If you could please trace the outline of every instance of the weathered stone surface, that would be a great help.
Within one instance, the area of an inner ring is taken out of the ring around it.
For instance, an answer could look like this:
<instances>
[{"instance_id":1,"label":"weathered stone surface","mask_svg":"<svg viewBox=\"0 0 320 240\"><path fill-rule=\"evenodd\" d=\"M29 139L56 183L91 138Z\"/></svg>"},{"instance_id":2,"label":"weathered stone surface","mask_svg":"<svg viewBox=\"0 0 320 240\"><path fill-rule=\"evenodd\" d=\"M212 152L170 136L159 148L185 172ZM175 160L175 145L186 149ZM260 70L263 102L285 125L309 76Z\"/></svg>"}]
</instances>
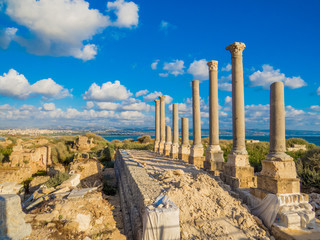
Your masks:
<instances>
[{"instance_id":1,"label":"weathered stone surface","mask_svg":"<svg viewBox=\"0 0 320 240\"><path fill-rule=\"evenodd\" d=\"M0 194L18 194L21 189L22 187L23 189L23 185L15 183L16 182L5 182L0 184Z\"/></svg>"},{"instance_id":2,"label":"weathered stone surface","mask_svg":"<svg viewBox=\"0 0 320 240\"><path fill-rule=\"evenodd\" d=\"M79 185L80 183L80 176L82 175L78 174L72 174L69 179L68 179L62 183L59 187L59 188L63 189L61 188L70 187L68 188L72 187L75 187Z\"/></svg>"},{"instance_id":3,"label":"weathered stone surface","mask_svg":"<svg viewBox=\"0 0 320 240\"><path fill-rule=\"evenodd\" d=\"M13 194L1 194L0 197L0 239L6 239L19 240L31 234L32 229L30 224L26 224L24 219L25 215L22 211L21 207L20 196Z\"/></svg>"},{"instance_id":4,"label":"weathered stone surface","mask_svg":"<svg viewBox=\"0 0 320 240\"><path fill-rule=\"evenodd\" d=\"M160 102L160 139L159 148L158 152L161 154L165 153L164 152L165 140L165 96L159 96Z\"/></svg>"},{"instance_id":5,"label":"weathered stone surface","mask_svg":"<svg viewBox=\"0 0 320 240\"><path fill-rule=\"evenodd\" d=\"M79 135L75 140L74 142L74 146L73 146L76 150L81 151L88 151L93 147L96 145L93 143L93 138L91 138L89 139L88 137Z\"/></svg>"},{"instance_id":6,"label":"weathered stone surface","mask_svg":"<svg viewBox=\"0 0 320 240\"><path fill-rule=\"evenodd\" d=\"M154 100L155 102L155 134L154 151L157 152L158 152L159 148L160 140L160 115L159 117L160 111L159 113L160 109L160 100Z\"/></svg>"},{"instance_id":7,"label":"weathered stone surface","mask_svg":"<svg viewBox=\"0 0 320 240\"><path fill-rule=\"evenodd\" d=\"M164 148L164 155L169 157L171 152L172 141L171 132L171 128L170 126L166 126L166 140Z\"/></svg>"}]
</instances>

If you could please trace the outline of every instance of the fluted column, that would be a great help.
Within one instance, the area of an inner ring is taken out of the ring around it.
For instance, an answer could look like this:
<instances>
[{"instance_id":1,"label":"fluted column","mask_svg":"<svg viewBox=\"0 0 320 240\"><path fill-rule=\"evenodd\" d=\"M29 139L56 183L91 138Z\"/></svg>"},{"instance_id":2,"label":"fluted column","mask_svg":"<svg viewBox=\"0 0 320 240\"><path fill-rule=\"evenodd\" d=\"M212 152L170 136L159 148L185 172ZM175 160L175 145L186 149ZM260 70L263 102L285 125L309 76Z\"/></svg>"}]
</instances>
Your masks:
<instances>
[{"instance_id":1,"label":"fluted column","mask_svg":"<svg viewBox=\"0 0 320 240\"><path fill-rule=\"evenodd\" d=\"M245 143L245 122L244 99L244 93L243 72L243 68L242 53L245 48L246 47L244 43L236 42L225 48L229 50L232 56L232 103L233 125L233 148L231 152L242 154L247 154Z\"/></svg>"},{"instance_id":2,"label":"fluted column","mask_svg":"<svg viewBox=\"0 0 320 240\"><path fill-rule=\"evenodd\" d=\"M170 156L172 141L171 128L170 126L166 126L166 138L164 150L164 155L166 156Z\"/></svg>"},{"instance_id":3,"label":"fluted column","mask_svg":"<svg viewBox=\"0 0 320 240\"><path fill-rule=\"evenodd\" d=\"M223 164L224 162L223 153L219 144L219 114L218 110L219 106L218 101L218 61L208 61L209 73L209 145L206 151L206 160L204 164L205 169L216 175L219 175L219 171L223 171Z\"/></svg>"},{"instance_id":4,"label":"fluted column","mask_svg":"<svg viewBox=\"0 0 320 240\"><path fill-rule=\"evenodd\" d=\"M193 104L193 144L190 150L189 163L197 166L200 168L204 167L203 166L203 147L201 141L201 126L200 105L200 100L199 85L199 81L197 80L193 80L195 81L192 81Z\"/></svg>"},{"instance_id":5,"label":"fluted column","mask_svg":"<svg viewBox=\"0 0 320 240\"><path fill-rule=\"evenodd\" d=\"M159 96L160 102L160 140L159 149L159 153L162 154L164 153L165 137L165 96Z\"/></svg>"},{"instance_id":6,"label":"fluted column","mask_svg":"<svg viewBox=\"0 0 320 240\"><path fill-rule=\"evenodd\" d=\"M176 102L173 106L172 112L173 114L172 119L173 137L173 141L172 143L170 157L174 159L178 158L179 144L179 127L178 110L178 105Z\"/></svg>"},{"instance_id":7,"label":"fluted column","mask_svg":"<svg viewBox=\"0 0 320 240\"><path fill-rule=\"evenodd\" d=\"M157 152L158 152L160 141L160 119L159 114L160 108L159 104L160 106L160 100L154 100L155 102L155 134L154 151Z\"/></svg>"},{"instance_id":8,"label":"fluted column","mask_svg":"<svg viewBox=\"0 0 320 240\"><path fill-rule=\"evenodd\" d=\"M189 160L190 151L189 134L189 123L188 118L181 118L182 139L182 142L179 148L179 151L178 156L179 160L184 160L182 161L188 162Z\"/></svg>"}]
</instances>

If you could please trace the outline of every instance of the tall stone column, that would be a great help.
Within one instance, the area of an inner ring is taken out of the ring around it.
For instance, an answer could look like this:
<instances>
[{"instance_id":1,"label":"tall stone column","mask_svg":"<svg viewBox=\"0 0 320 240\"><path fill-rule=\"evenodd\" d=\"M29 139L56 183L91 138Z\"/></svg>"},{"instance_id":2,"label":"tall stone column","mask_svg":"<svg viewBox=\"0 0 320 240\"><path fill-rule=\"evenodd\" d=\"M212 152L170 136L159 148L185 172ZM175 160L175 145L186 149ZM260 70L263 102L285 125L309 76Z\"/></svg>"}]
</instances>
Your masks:
<instances>
[{"instance_id":1,"label":"tall stone column","mask_svg":"<svg viewBox=\"0 0 320 240\"><path fill-rule=\"evenodd\" d=\"M256 186L256 179L254 176L254 169L250 166L249 161L248 154L246 150L245 141L245 128L244 93L243 74L242 53L245 48L246 47L244 43L236 42L226 47L226 50L229 50L232 56L232 103L233 125L233 147L230 154L228 156L228 160L224 167L224 173L222 179L234 188L245 188L252 187Z\"/></svg>"},{"instance_id":2,"label":"tall stone column","mask_svg":"<svg viewBox=\"0 0 320 240\"><path fill-rule=\"evenodd\" d=\"M313 225L315 222L315 214L312 210L312 206L308 202L308 196L300 193L300 182L297 176L295 164L292 157L286 154L285 127L285 116L284 93L284 86L283 82L275 82L271 85L270 100L270 146L269 153L264 161L262 161L262 170L257 177L257 188L251 188L250 191L255 197L262 199L268 194L274 194L278 196L280 206L278 214L278 224L287 227L299 227L306 228Z\"/></svg>"},{"instance_id":3,"label":"tall stone column","mask_svg":"<svg viewBox=\"0 0 320 240\"><path fill-rule=\"evenodd\" d=\"M164 152L165 140L165 96L159 96L160 102L160 140L158 152L161 154L165 153Z\"/></svg>"},{"instance_id":4,"label":"tall stone column","mask_svg":"<svg viewBox=\"0 0 320 240\"><path fill-rule=\"evenodd\" d=\"M155 102L155 137L154 148L154 152L158 152L159 148L160 140L160 119L159 114L160 108L159 104L160 106L160 100L154 100Z\"/></svg>"},{"instance_id":5,"label":"tall stone column","mask_svg":"<svg viewBox=\"0 0 320 240\"><path fill-rule=\"evenodd\" d=\"M172 143L171 128L170 126L166 126L166 139L164 149L164 155L166 156L170 156L171 149Z\"/></svg>"},{"instance_id":6,"label":"tall stone column","mask_svg":"<svg viewBox=\"0 0 320 240\"><path fill-rule=\"evenodd\" d=\"M200 168L202 168L204 159L203 154L203 146L201 142L201 126L200 105L199 83L199 81L197 80L193 80L195 81L192 81L193 104L193 144L190 150L189 163L194 165Z\"/></svg>"},{"instance_id":7,"label":"tall stone column","mask_svg":"<svg viewBox=\"0 0 320 240\"><path fill-rule=\"evenodd\" d=\"M219 106L218 101L218 61L208 61L209 71L209 145L206 151L206 159L204 163L204 168L208 171L215 175L219 175L220 171L223 171L224 162L223 153L219 144L219 114L218 110Z\"/></svg>"},{"instance_id":8,"label":"tall stone column","mask_svg":"<svg viewBox=\"0 0 320 240\"><path fill-rule=\"evenodd\" d=\"M173 106L172 113L173 113L172 120L173 136L173 140L171 148L170 157L174 159L176 159L178 158L179 144L179 127L178 110L178 105L176 102Z\"/></svg>"},{"instance_id":9,"label":"tall stone column","mask_svg":"<svg viewBox=\"0 0 320 240\"><path fill-rule=\"evenodd\" d=\"M190 151L189 134L189 123L188 118L181 118L182 139L182 142L179 148L179 151L178 156L179 160L182 160L188 163L189 159Z\"/></svg>"}]
</instances>

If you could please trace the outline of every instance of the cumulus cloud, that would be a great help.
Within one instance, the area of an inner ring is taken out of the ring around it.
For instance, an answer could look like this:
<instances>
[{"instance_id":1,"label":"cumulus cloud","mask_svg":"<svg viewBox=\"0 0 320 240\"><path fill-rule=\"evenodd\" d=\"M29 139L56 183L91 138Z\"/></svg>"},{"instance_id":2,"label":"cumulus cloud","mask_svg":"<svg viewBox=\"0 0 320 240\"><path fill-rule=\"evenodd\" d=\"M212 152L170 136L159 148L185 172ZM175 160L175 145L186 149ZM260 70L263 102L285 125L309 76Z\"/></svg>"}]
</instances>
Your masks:
<instances>
[{"instance_id":1,"label":"cumulus cloud","mask_svg":"<svg viewBox=\"0 0 320 240\"><path fill-rule=\"evenodd\" d=\"M200 60L196 60L190 64L190 65L187 71L188 73L192 74L194 79L199 80L208 80L209 78L209 72L207 64L207 60L206 59L202 59Z\"/></svg>"},{"instance_id":2,"label":"cumulus cloud","mask_svg":"<svg viewBox=\"0 0 320 240\"><path fill-rule=\"evenodd\" d=\"M318 87L317 91L317 95L320 95L320 87Z\"/></svg>"},{"instance_id":3,"label":"cumulus cloud","mask_svg":"<svg viewBox=\"0 0 320 240\"><path fill-rule=\"evenodd\" d=\"M86 104L85 108L84 106L83 108L87 109L91 109L95 106L94 102L90 101L87 101Z\"/></svg>"},{"instance_id":4,"label":"cumulus cloud","mask_svg":"<svg viewBox=\"0 0 320 240\"><path fill-rule=\"evenodd\" d=\"M138 25L139 20L139 16L138 13L139 9L138 5L133 2L127 2L123 0L117 0L114 2L108 2L107 5L108 11L113 10L115 14L117 17L116 21L112 23L113 26L130 28Z\"/></svg>"},{"instance_id":5,"label":"cumulus cloud","mask_svg":"<svg viewBox=\"0 0 320 240\"><path fill-rule=\"evenodd\" d=\"M226 96L224 102L225 100L225 104L230 104L232 100L232 97L228 96Z\"/></svg>"},{"instance_id":6,"label":"cumulus cloud","mask_svg":"<svg viewBox=\"0 0 320 240\"><path fill-rule=\"evenodd\" d=\"M320 111L320 106L318 105L313 105L309 108L312 110L316 111Z\"/></svg>"},{"instance_id":7,"label":"cumulus cloud","mask_svg":"<svg viewBox=\"0 0 320 240\"><path fill-rule=\"evenodd\" d=\"M307 83L300 77L294 77L290 78L285 76L286 75L282 73L281 74L280 69L274 70L275 69L271 66L267 64L266 64L262 66L262 71L259 70L255 72L251 75L250 74L249 79L251 82L251 86L260 86L264 88L265 89L269 89L270 85L274 82L279 81L283 81L284 85L292 89L300 88L307 85Z\"/></svg>"},{"instance_id":8,"label":"cumulus cloud","mask_svg":"<svg viewBox=\"0 0 320 240\"><path fill-rule=\"evenodd\" d=\"M28 81L23 74L19 74L16 70L10 69L8 73L4 73L3 76L0 76L0 95L20 99L25 99L32 96L36 95L40 95L47 99L48 98L62 98L70 96L69 90L64 88L60 85L50 78L41 80L31 85Z\"/></svg>"},{"instance_id":9,"label":"cumulus cloud","mask_svg":"<svg viewBox=\"0 0 320 240\"><path fill-rule=\"evenodd\" d=\"M53 103L44 103L43 105L43 109L46 111L51 111L55 110L55 104Z\"/></svg>"},{"instance_id":10,"label":"cumulus cloud","mask_svg":"<svg viewBox=\"0 0 320 240\"><path fill-rule=\"evenodd\" d=\"M145 102L149 102L152 101L156 99L158 99L159 96L163 96L162 92L155 91L155 92L150 93L147 95L143 97L143 99ZM164 95L165 97L165 103L167 104L171 103L173 99L172 97L168 95Z\"/></svg>"},{"instance_id":11,"label":"cumulus cloud","mask_svg":"<svg viewBox=\"0 0 320 240\"><path fill-rule=\"evenodd\" d=\"M91 85L88 91L87 90L83 96L84 101L85 100L97 101L106 102L110 102L122 100L129 98L133 94L123 85L121 85L120 81L115 81L114 83L110 82L103 83L101 87L94 83Z\"/></svg>"},{"instance_id":12,"label":"cumulus cloud","mask_svg":"<svg viewBox=\"0 0 320 240\"><path fill-rule=\"evenodd\" d=\"M109 102L98 102L96 103L99 108L99 109L106 110L114 110L118 109L121 105L119 103Z\"/></svg>"},{"instance_id":13,"label":"cumulus cloud","mask_svg":"<svg viewBox=\"0 0 320 240\"><path fill-rule=\"evenodd\" d=\"M232 75L231 74L227 76L223 76L219 79L218 84L218 86L219 90L224 91L232 91L232 82L231 84L232 79Z\"/></svg>"},{"instance_id":14,"label":"cumulus cloud","mask_svg":"<svg viewBox=\"0 0 320 240\"><path fill-rule=\"evenodd\" d=\"M159 76L162 77L168 77L169 74L167 73L159 73Z\"/></svg>"},{"instance_id":15,"label":"cumulus cloud","mask_svg":"<svg viewBox=\"0 0 320 240\"><path fill-rule=\"evenodd\" d=\"M155 60L151 65L151 69L156 70L157 68L157 66L160 60Z\"/></svg>"},{"instance_id":16,"label":"cumulus cloud","mask_svg":"<svg viewBox=\"0 0 320 240\"><path fill-rule=\"evenodd\" d=\"M232 69L232 65L229 63L225 66L227 67L224 67L220 70L225 71L230 71Z\"/></svg>"},{"instance_id":17,"label":"cumulus cloud","mask_svg":"<svg viewBox=\"0 0 320 240\"><path fill-rule=\"evenodd\" d=\"M135 96L137 97L145 95L149 93L149 92L146 88L145 90L141 90L136 93Z\"/></svg>"},{"instance_id":18,"label":"cumulus cloud","mask_svg":"<svg viewBox=\"0 0 320 240\"><path fill-rule=\"evenodd\" d=\"M171 62L165 62L163 67L163 71L164 70L168 71L168 73L173 75L176 76L184 74L184 70L185 66L184 65L184 61L182 60L178 60L178 59Z\"/></svg>"},{"instance_id":19,"label":"cumulus cloud","mask_svg":"<svg viewBox=\"0 0 320 240\"><path fill-rule=\"evenodd\" d=\"M110 20L110 17L102 14L99 10L90 8L88 2L83 0L0 0L5 3L5 13L16 23L28 29L30 33L21 32L21 35L16 35L17 28L7 28L2 35L0 42L0 47L7 48L12 39L22 46L26 48L29 53L39 55L62 56L70 56L87 61L95 58L98 48L95 44L87 43L90 40L97 34L102 32L106 27L110 26L125 27L130 28L138 25L138 7L135 3L122 0L117 0L114 2L109 2L107 5L109 12L113 12L118 17L114 22Z\"/></svg>"},{"instance_id":20,"label":"cumulus cloud","mask_svg":"<svg viewBox=\"0 0 320 240\"><path fill-rule=\"evenodd\" d=\"M1 31L0 32L0 47L4 49L7 49L9 46L11 42L15 37L18 30L17 28L12 27L8 27Z\"/></svg>"}]
</instances>

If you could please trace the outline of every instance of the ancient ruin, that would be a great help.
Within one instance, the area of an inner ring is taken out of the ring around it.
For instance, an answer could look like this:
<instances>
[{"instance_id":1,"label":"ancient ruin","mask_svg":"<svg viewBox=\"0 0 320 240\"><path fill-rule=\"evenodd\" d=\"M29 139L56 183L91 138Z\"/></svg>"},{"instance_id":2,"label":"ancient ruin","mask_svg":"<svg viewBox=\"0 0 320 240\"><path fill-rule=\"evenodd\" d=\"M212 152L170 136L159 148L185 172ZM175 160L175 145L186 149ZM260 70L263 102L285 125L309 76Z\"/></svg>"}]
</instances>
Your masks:
<instances>
[{"instance_id":1,"label":"ancient ruin","mask_svg":"<svg viewBox=\"0 0 320 240\"><path fill-rule=\"evenodd\" d=\"M182 141L180 147L179 145L179 150L178 157L179 159L188 163L189 159L190 151L189 134L189 123L188 118L181 118L182 137Z\"/></svg>"},{"instance_id":2,"label":"ancient ruin","mask_svg":"<svg viewBox=\"0 0 320 240\"><path fill-rule=\"evenodd\" d=\"M172 113L173 113L172 118L172 119L173 139L171 147L170 157L174 159L176 159L178 158L179 144L179 126L178 109L178 105L176 102L173 106Z\"/></svg>"},{"instance_id":3,"label":"ancient ruin","mask_svg":"<svg viewBox=\"0 0 320 240\"><path fill-rule=\"evenodd\" d=\"M157 152L158 152L159 148L160 140L160 120L159 113L160 109L159 104L160 104L160 100L154 100L155 102L155 134L154 151Z\"/></svg>"},{"instance_id":4,"label":"ancient ruin","mask_svg":"<svg viewBox=\"0 0 320 240\"><path fill-rule=\"evenodd\" d=\"M245 44L243 43L236 42L226 47L226 50L229 50L232 56L232 111L233 119L232 117L233 133L233 147L230 154L228 156L228 160L224 167L223 175L221 174L222 179L234 188L245 188L252 187L256 186L256 179L254 175L254 169L250 165L245 143L245 128L244 93L243 74L242 53L245 48Z\"/></svg>"},{"instance_id":5,"label":"ancient ruin","mask_svg":"<svg viewBox=\"0 0 320 240\"><path fill-rule=\"evenodd\" d=\"M191 146L189 158L189 163L201 168L203 167L204 156L203 155L203 146L201 142L201 126L200 105L199 83L199 81L198 80L194 80L193 82L192 80L193 111L193 145Z\"/></svg>"},{"instance_id":6,"label":"ancient ruin","mask_svg":"<svg viewBox=\"0 0 320 240\"><path fill-rule=\"evenodd\" d=\"M223 153L219 144L219 115L218 110L219 106L218 101L218 78L217 74L218 68L218 63L219 62L215 61L208 62L209 70L209 144L206 150L206 156L204 164L204 168L210 172L214 175L219 175L221 170L223 172L224 162Z\"/></svg>"},{"instance_id":7,"label":"ancient ruin","mask_svg":"<svg viewBox=\"0 0 320 240\"><path fill-rule=\"evenodd\" d=\"M159 96L160 102L160 140L158 152L161 154L165 153L164 152L165 140L165 96Z\"/></svg>"}]
</instances>

